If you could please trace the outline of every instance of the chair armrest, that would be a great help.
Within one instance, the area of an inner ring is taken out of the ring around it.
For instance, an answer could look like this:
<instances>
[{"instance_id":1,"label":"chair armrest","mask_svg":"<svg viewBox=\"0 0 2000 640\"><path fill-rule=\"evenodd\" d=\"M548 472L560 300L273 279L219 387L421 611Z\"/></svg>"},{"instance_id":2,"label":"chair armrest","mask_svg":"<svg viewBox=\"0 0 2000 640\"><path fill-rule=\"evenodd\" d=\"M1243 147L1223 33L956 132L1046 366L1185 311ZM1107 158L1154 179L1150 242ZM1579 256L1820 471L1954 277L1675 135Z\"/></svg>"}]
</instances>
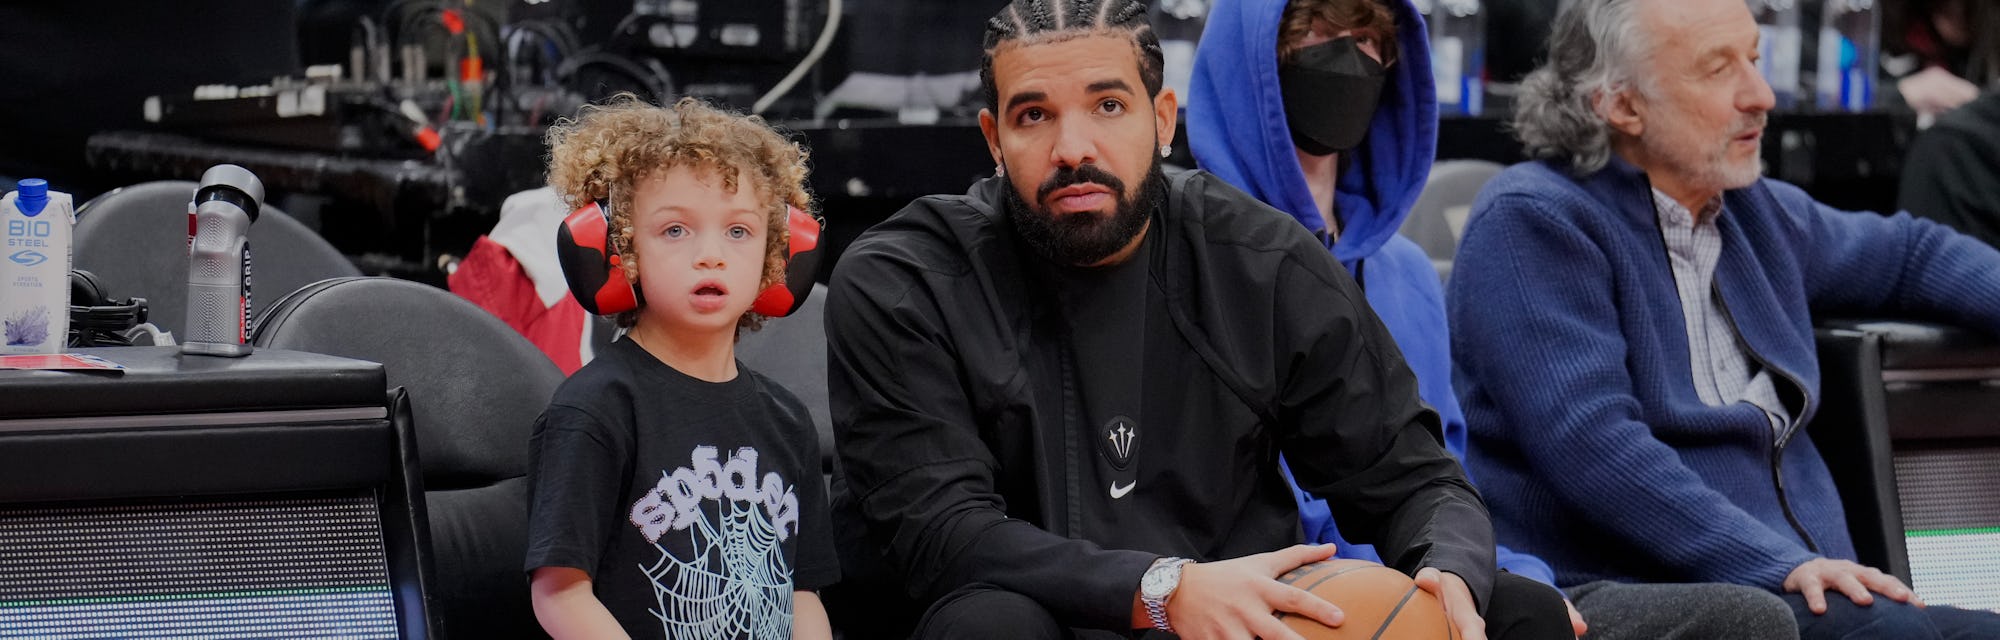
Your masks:
<instances>
[{"instance_id":1,"label":"chair armrest","mask_svg":"<svg viewBox=\"0 0 2000 640\"><path fill-rule=\"evenodd\" d=\"M1829 468L1839 492L1859 560L1909 582L1911 575L1895 478L1885 392L1882 378L1883 338L1879 333L1823 326L1815 332L1822 380L1822 401L1809 426L1809 434Z\"/></svg>"}]
</instances>

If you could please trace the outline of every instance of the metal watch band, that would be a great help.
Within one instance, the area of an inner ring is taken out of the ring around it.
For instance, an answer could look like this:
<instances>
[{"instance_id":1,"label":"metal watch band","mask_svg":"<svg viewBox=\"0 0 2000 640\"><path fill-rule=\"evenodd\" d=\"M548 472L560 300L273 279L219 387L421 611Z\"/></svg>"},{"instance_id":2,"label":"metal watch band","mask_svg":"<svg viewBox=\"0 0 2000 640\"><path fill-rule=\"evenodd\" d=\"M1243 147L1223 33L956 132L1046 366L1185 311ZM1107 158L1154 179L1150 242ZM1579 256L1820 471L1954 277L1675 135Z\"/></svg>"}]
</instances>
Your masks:
<instances>
[{"instance_id":1,"label":"metal watch band","mask_svg":"<svg viewBox=\"0 0 2000 640\"><path fill-rule=\"evenodd\" d=\"M1164 601L1147 601L1146 606L1149 617L1154 628L1169 633L1173 633L1174 631L1166 616Z\"/></svg>"},{"instance_id":2,"label":"metal watch band","mask_svg":"<svg viewBox=\"0 0 2000 640\"><path fill-rule=\"evenodd\" d=\"M1173 595L1171 591L1167 596L1159 599L1142 598L1149 618L1154 628L1169 633L1173 633L1174 629L1167 618L1166 607L1167 600ZM1184 558L1166 558L1159 561L1154 569L1180 571L1192 560Z\"/></svg>"}]
</instances>

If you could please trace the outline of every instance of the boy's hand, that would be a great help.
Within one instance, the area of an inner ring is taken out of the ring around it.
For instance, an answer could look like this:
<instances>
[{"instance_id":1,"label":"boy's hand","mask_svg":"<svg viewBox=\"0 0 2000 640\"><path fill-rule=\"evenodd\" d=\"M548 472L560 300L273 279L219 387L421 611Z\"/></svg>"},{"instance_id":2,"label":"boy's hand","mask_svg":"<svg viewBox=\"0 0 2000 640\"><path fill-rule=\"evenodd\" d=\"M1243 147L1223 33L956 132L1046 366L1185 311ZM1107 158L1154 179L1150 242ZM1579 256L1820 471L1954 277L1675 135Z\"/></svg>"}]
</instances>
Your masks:
<instances>
[{"instance_id":1,"label":"boy's hand","mask_svg":"<svg viewBox=\"0 0 2000 640\"><path fill-rule=\"evenodd\" d=\"M583 570L567 567L540 567L533 572L531 582L532 607L537 618L545 631L555 640L578 639L629 639L623 628L595 596L589 576Z\"/></svg>"}]
</instances>

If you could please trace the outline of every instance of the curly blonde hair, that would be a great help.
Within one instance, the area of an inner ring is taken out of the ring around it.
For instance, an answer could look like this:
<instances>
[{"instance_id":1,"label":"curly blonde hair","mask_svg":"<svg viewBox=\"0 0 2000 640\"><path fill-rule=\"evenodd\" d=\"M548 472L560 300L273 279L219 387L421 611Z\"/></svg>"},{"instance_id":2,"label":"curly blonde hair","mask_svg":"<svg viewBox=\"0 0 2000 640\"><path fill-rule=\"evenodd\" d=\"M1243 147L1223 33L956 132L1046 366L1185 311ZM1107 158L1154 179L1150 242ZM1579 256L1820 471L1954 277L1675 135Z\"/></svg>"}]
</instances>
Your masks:
<instances>
[{"instance_id":1,"label":"curly blonde hair","mask_svg":"<svg viewBox=\"0 0 2000 640\"><path fill-rule=\"evenodd\" d=\"M1389 8L1378 0L1291 0L1284 9L1279 28L1278 58L1282 62L1288 62L1301 48L1301 44L1312 31L1315 21L1325 20L1335 32L1354 30L1358 35L1373 39L1382 58L1382 66L1387 67L1394 63L1398 49L1395 17Z\"/></svg>"},{"instance_id":2,"label":"curly blonde hair","mask_svg":"<svg viewBox=\"0 0 2000 640\"><path fill-rule=\"evenodd\" d=\"M606 201L612 213L612 248L620 254L627 280L637 284L639 258L632 249L631 199L637 184L658 173L681 167L714 171L730 194L747 185L767 210L767 248L759 290L783 281L788 248L788 206L812 213L814 207L806 183L808 153L753 114L747 116L719 109L694 98L684 98L669 108L652 105L632 94L623 92L601 105L585 105L575 118L565 118L550 128L546 138L551 150L548 183L571 209L593 201ZM761 327L764 316L747 311L738 327L753 330ZM639 314L636 310L616 317L620 327L633 327Z\"/></svg>"}]
</instances>

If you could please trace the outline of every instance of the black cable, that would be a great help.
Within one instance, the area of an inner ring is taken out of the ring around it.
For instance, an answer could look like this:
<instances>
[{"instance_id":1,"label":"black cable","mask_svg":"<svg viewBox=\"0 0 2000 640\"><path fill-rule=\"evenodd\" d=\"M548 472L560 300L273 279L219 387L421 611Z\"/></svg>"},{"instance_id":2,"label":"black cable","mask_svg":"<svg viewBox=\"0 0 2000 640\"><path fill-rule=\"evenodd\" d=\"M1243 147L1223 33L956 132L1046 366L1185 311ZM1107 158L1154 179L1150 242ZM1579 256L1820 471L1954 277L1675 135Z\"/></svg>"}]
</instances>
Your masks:
<instances>
[{"instance_id":1,"label":"black cable","mask_svg":"<svg viewBox=\"0 0 2000 640\"><path fill-rule=\"evenodd\" d=\"M539 32L555 41L560 54L566 56L583 48L578 37L571 26L567 22L537 19L519 21L516 26Z\"/></svg>"},{"instance_id":2,"label":"black cable","mask_svg":"<svg viewBox=\"0 0 2000 640\"><path fill-rule=\"evenodd\" d=\"M132 343L124 332L147 321L148 303L145 298L112 299L104 290L94 273L84 270L72 270L69 277L72 303L68 308L70 325L65 340L69 347L128 346Z\"/></svg>"},{"instance_id":3,"label":"black cable","mask_svg":"<svg viewBox=\"0 0 2000 640\"><path fill-rule=\"evenodd\" d=\"M506 39L507 57L505 80L511 84L533 84L546 85L554 83L554 66L566 56L561 42L546 31L529 28L516 24ZM535 77L529 78L520 77L528 70L528 61L534 61ZM532 48L532 56L522 56L523 51L516 50L517 46L523 49Z\"/></svg>"},{"instance_id":4,"label":"black cable","mask_svg":"<svg viewBox=\"0 0 2000 640\"><path fill-rule=\"evenodd\" d=\"M390 44L401 45L410 36L412 12L407 8L411 5L427 5L430 9L438 11L448 8L446 4L438 0L395 0L386 6L382 12L380 22L385 28L394 24L396 28L391 35ZM420 9L414 13L422 13Z\"/></svg>"},{"instance_id":5,"label":"black cable","mask_svg":"<svg viewBox=\"0 0 2000 640\"><path fill-rule=\"evenodd\" d=\"M555 72L558 80L567 83L586 67L601 66L614 70L653 91L652 99L659 104L664 104L675 96L672 75L655 60L648 59L645 67L629 58L598 49L590 49L564 59ZM585 87L575 87L579 91L589 97L590 93Z\"/></svg>"}]
</instances>

